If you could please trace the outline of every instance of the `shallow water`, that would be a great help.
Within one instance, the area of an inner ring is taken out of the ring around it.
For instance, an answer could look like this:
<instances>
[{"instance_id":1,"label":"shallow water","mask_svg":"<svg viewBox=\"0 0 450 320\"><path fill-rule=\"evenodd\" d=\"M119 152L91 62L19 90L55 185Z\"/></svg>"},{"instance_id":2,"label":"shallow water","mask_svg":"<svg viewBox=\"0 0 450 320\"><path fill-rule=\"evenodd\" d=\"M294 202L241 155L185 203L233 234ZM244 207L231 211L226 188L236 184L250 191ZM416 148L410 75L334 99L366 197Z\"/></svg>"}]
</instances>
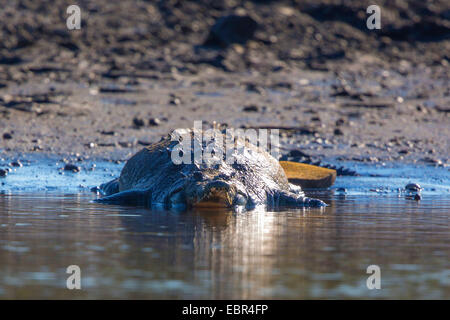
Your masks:
<instances>
[{"instance_id":1,"label":"shallow water","mask_svg":"<svg viewBox=\"0 0 450 320\"><path fill-rule=\"evenodd\" d=\"M351 164L363 175L359 177L340 177L331 190L308 192L330 204L327 208L271 212L254 211L236 214L228 212L171 212L93 203L94 196L87 188L109 179L120 171L121 166L108 163L97 163L96 170L90 171L91 163L85 163L82 173L59 175L57 168L63 166L53 160L26 163L0 182L0 298L189 298L210 299L285 298L290 299L313 298L450 298L450 235L449 231L450 195L449 172L447 168L413 167L374 167ZM421 202L411 200L396 189L412 181L421 183L425 188ZM67 290L66 285L66 267L77 264L81 269L81 290ZM368 290L366 267L377 264L381 269L381 290Z\"/></svg>"}]
</instances>

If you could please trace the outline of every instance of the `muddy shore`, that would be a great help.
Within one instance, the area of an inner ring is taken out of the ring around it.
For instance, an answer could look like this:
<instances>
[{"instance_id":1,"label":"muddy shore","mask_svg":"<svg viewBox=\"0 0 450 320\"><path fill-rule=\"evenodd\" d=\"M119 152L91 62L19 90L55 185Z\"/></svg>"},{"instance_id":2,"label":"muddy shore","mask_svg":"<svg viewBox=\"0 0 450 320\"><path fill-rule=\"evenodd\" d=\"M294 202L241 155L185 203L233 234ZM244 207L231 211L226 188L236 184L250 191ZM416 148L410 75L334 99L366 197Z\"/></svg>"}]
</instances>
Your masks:
<instances>
[{"instance_id":1,"label":"muddy shore","mask_svg":"<svg viewBox=\"0 0 450 320\"><path fill-rule=\"evenodd\" d=\"M62 156L69 161L95 159L125 160L138 150L177 128L192 126L195 120L203 120L206 127L216 121L235 128L280 127L284 155L295 149L305 154L291 153L290 159L298 161L318 161L407 162L448 167L450 144L450 39L449 5L445 0L426 5L418 1L379 2L382 8L382 30L370 31L365 26L367 4L360 2L318 1L212 1L165 1L161 3L125 1L119 3L78 1L82 11L82 30L68 31L65 24L67 2L37 4L27 0L5 4L0 19L0 159L24 159L36 153ZM217 20L232 15L249 18L232 20L246 30L255 23L255 31L244 33L217 29Z\"/></svg>"}]
</instances>

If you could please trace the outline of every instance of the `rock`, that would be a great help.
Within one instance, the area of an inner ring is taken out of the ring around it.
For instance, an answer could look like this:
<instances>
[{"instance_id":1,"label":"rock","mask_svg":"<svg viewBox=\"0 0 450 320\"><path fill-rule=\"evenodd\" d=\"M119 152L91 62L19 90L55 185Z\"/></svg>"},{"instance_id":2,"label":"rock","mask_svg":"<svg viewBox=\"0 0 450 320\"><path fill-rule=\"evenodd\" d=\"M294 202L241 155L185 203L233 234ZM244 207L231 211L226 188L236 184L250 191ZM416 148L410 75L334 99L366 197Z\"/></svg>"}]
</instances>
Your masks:
<instances>
[{"instance_id":1,"label":"rock","mask_svg":"<svg viewBox=\"0 0 450 320\"><path fill-rule=\"evenodd\" d=\"M170 104L175 105L180 105L181 103L181 102L180 98L176 97L172 97L169 102Z\"/></svg>"},{"instance_id":2,"label":"rock","mask_svg":"<svg viewBox=\"0 0 450 320\"><path fill-rule=\"evenodd\" d=\"M149 125L152 126L159 126L161 122L158 118L150 118L149 121Z\"/></svg>"},{"instance_id":3,"label":"rock","mask_svg":"<svg viewBox=\"0 0 450 320\"><path fill-rule=\"evenodd\" d=\"M421 160L423 161L430 164L438 165L442 164L442 161L441 160L430 157L426 157Z\"/></svg>"},{"instance_id":4,"label":"rock","mask_svg":"<svg viewBox=\"0 0 450 320\"><path fill-rule=\"evenodd\" d=\"M0 177L6 177L8 173L9 172L3 169L0 169Z\"/></svg>"},{"instance_id":5,"label":"rock","mask_svg":"<svg viewBox=\"0 0 450 320\"><path fill-rule=\"evenodd\" d=\"M359 176L359 174L355 171L351 169L342 167L338 168L336 168L337 175L340 176Z\"/></svg>"},{"instance_id":6,"label":"rock","mask_svg":"<svg viewBox=\"0 0 450 320\"><path fill-rule=\"evenodd\" d=\"M70 171L76 173L80 172L81 170L81 168L75 165L71 164L66 164L64 168L64 171Z\"/></svg>"},{"instance_id":7,"label":"rock","mask_svg":"<svg viewBox=\"0 0 450 320\"><path fill-rule=\"evenodd\" d=\"M248 105L250 106L245 106L243 109L244 112L258 112L259 110L258 106L254 105Z\"/></svg>"},{"instance_id":8,"label":"rock","mask_svg":"<svg viewBox=\"0 0 450 320\"><path fill-rule=\"evenodd\" d=\"M144 126L145 124L144 120L140 118L134 118L133 121L134 126L138 128L140 128Z\"/></svg>"},{"instance_id":9,"label":"rock","mask_svg":"<svg viewBox=\"0 0 450 320\"><path fill-rule=\"evenodd\" d=\"M118 143L121 147L125 148L129 148L133 147L133 143L126 141L119 141L119 143Z\"/></svg>"},{"instance_id":10,"label":"rock","mask_svg":"<svg viewBox=\"0 0 450 320\"><path fill-rule=\"evenodd\" d=\"M23 61L23 59L21 57L17 56L0 56L0 64L10 65L22 63Z\"/></svg>"},{"instance_id":11,"label":"rock","mask_svg":"<svg viewBox=\"0 0 450 320\"><path fill-rule=\"evenodd\" d=\"M254 83L247 83L246 86L246 90L250 92L254 92L259 94L263 94L264 92L264 90L256 84Z\"/></svg>"},{"instance_id":12,"label":"rock","mask_svg":"<svg viewBox=\"0 0 450 320\"><path fill-rule=\"evenodd\" d=\"M416 183L410 183L406 185L405 188L406 191L416 192L420 192L422 189L420 185Z\"/></svg>"},{"instance_id":13,"label":"rock","mask_svg":"<svg viewBox=\"0 0 450 320\"><path fill-rule=\"evenodd\" d=\"M101 131L101 134L104 135L109 135L113 136L117 134L116 133L115 131Z\"/></svg>"},{"instance_id":14,"label":"rock","mask_svg":"<svg viewBox=\"0 0 450 320\"><path fill-rule=\"evenodd\" d=\"M3 139L5 140L9 140L14 138L13 137L10 133L4 133L3 135Z\"/></svg>"},{"instance_id":15,"label":"rock","mask_svg":"<svg viewBox=\"0 0 450 320\"><path fill-rule=\"evenodd\" d=\"M343 135L343 131L341 129L337 128L334 130L334 135Z\"/></svg>"},{"instance_id":16,"label":"rock","mask_svg":"<svg viewBox=\"0 0 450 320\"><path fill-rule=\"evenodd\" d=\"M414 197L414 200L418 201L421 200L421 196L418 194L417 193Z\"/></svg>"},{"instance_id":17,"label":"rock","mask_svg":"<svg viewBox=\"0 0 450 320\"><path fill-rule=\"evenodd\" d=\"M18 160L19 161L15 161L10 163L10 166L15 167L21 167L23 166L21 162Z\"/></svg>"},{"instance_id":18,"label":"rock","mask_svg":"<svg viewBox=\"0 0 450 320\"><path fill-rule=\"evenodd\" d=\"M247 15L227 15L229 16L224 16L218 19L211 29L209 34L204 44L208 46L221 46L225 47L229 45L234 43L238 43L243 44L253 37L258 25L254 19Z\"/></svg>"}]
</instances>

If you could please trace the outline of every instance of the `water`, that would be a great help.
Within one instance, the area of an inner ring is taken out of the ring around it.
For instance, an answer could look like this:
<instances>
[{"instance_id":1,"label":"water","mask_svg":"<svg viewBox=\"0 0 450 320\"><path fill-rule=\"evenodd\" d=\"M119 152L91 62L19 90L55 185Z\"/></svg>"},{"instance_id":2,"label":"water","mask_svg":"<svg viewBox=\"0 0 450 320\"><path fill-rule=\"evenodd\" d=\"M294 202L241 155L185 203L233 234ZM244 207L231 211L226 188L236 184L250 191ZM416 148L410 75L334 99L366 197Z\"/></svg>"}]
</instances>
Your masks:
<instances>
[{"instance_id":1,"label":"water","mask_svg":"<svg viewBox=\"0 0 450 320\"><path fill-rule=\"evenodd\" d=\"M197 211L189 212L152 211L142 208L98 204L91 202L96 196L88 191L89 187L109 179L120 172L121 166L108 163L98 163L95 171L89 171L91 163L85 163L82 173L60 175L57 170L62 164L42 160L26 163L0 182L0 298L130 298L161 299L165 298L228 299L282 298L291 299L316 298L450 298L450 237L449 228L450 198L449 171L445 168L395 166L387 167L354 166L362 177L339 177L332 190L308 192L330 204L328 208L269 212L255 211L243 213ZM425 187L422 200L418 202L407 198L396 189L412 181L419 182ZM66 285L66 267L77 264L81 269L81 290L67 290ZM381 269L381 290L368 290L366 267L377 264Z\"/></svg>"}]
</instances>

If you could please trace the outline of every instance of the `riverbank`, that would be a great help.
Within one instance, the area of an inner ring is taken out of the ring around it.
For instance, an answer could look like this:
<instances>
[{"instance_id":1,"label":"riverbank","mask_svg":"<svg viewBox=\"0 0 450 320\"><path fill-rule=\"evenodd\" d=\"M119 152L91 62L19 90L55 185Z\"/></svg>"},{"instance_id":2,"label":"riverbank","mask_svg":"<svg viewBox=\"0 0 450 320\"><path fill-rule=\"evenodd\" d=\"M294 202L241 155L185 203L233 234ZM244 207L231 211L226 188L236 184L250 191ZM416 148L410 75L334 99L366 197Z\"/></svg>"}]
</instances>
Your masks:
<instances>
[{"instance_id":1,"label":"riverbank","mask_svg":"<svg viewBox=\"0 0 450 320\"><path fill-rule=\"evenodd\" d=\"M307 161L330 160L343 161L420 163L445 166L449 164L450 137L450 88L448 7L446 1L436 1L432 5L416 1L400 2L380 1L382 12L382 30L366 29L366 8L358 1L331 1L314 1L229 1L217 6L205 1L162 2L157 4L125 1L119 3L79 1L83 24L80 30L66 30L66 1L37 4L26 1L8 3L1 14L0 29L0 157L17 159L28 153L62 156L70 161L89 159L126 160L139 149L177 128L192 127L195 120L203 120L206 128L216 121L234 128L277 127L281 129L283 154L295 150L303 152ZM236 28L219 27L223 18ZM239 33L246 26L255 32Z\"/></svg>"}]
</instances>

